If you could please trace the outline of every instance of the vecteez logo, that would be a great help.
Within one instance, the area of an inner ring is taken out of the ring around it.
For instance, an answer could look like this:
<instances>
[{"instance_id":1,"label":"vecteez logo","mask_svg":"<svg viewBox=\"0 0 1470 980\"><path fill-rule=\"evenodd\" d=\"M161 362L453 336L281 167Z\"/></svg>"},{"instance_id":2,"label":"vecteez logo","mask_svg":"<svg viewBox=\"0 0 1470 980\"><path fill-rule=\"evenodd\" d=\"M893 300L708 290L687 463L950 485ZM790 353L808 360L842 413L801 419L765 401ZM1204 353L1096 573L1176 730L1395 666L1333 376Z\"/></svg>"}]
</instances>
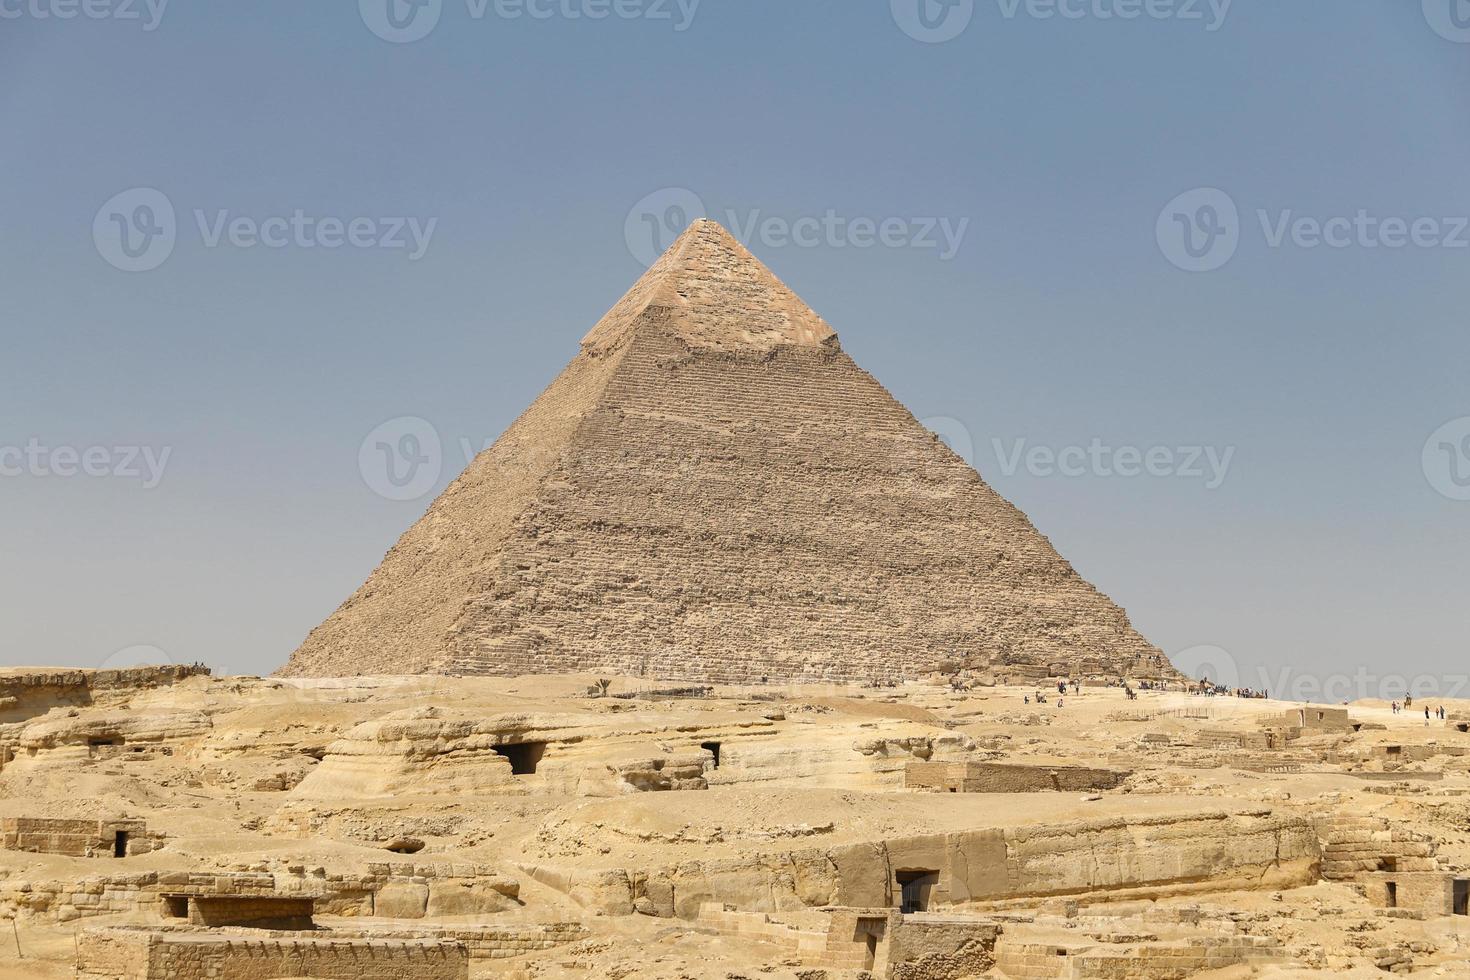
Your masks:
<instances>
[{"instance_id":1,"label":"vecteez logo","mask_svg":"<svg viewBox=\"0 0 1470 980\"><path fill-rule=\"evenodd\" d=\"M149 271L163 264L173 252L177 237L177 221L172 203L166 195L154 188L139 187L124 191L110 198L96 213L93 224L93 239L98 252L108 263L121 270L129 272Z\"/></svg>"},{"instance_id":2,"label":"vecteez logo","mask_svg":"<svg viewBox=\"0 0 1470 980\"><path fill-rule=\"evenodd\" d=\"M1159 214L1156 224L1156 237L1160 250L1171 263L1182 270L1193 272L1208 272L1221 268L1233 258L1240 241L1240 221L1238 209L1230 195L1217 188L1198 188L1179 195L1169 202Z\"/></svg>"},{"instance_id":3,"label":"vecteez logo","mask_svg":"<svg viewBox=\"0 0 1470 980\"><path fill-rule=\"evenodd\" d=\"M1231 689L1239 687L1241 672L1235 659L1225 648L1214 645L1196 645L1171 654L1169 659L1180 672L1197 682L1206 682Z\"/></svg>"},{"instance_id":4,"label":"vecteez logo","mask_svg":"<svg viewBox=\"0 0 1470 980\"><path fill-rule=\"evenodd\" d=\"M1422 0L1422 6L1425 19L1436 33L1447 40L1459 43L1470 43L1470 0Z\"/></svg>"},{"instance_id":5,"label":"vecteez logo","mask_svg":"<svg viewBox=\"0 0 1470 980\"><path fill-rule=\"evenodd\" d=\"M51 445L34 436L22 444L0 445L0 478L64 479L78 477L107 478L137 482L145 489L151 490L161 483L173 452L173 447L145 445Z\"/></svg>"},{"instance_id":6,"label":"vecteez logo","mask_svg":"<svg viewBox=\"0 0 1470 980\"><path fill-rule=\"evenodd\" d=\"M1092 21L1100 22L1167 21L1203 25L1206 32L1213 33L1224 27L1234 0L994 0L1000 19L1006 23L1019 20L1069 22ZM901 30L915 40L930 44L941 44L959 37L969 28L976 12L976 0L890 0L892 16Z\"/></svg>"},{"instance_id":7,"label":"vecteez logo","mask_svg":"<svg viewBox=\"0 0 1470 980\"><path fill-rule=\"evenodd\" d=\"M720 212L717 220L748 248L911 249L932 252L941 262L955 259L971 226L970 217L841 214L831 207L820 213L789 215L769 214L760 208L727 208ZM710 216L702 197L687 188L665 188L643 197L627 214L624 227L625 242L631 254L645 267L650 266L692 221Z\"/></svg>"},{"instance_id":8,"label":"vecteez logo","mask_svg":"<svg viewBox=\"0 0 1470 980\"><path fill-rule=\"evenodd\" d=\"M443 0L359 0L359 12L364 23L373 34L392 43L410 43L424 38L434 30L442 17Z\"/></svg>"},{"instance_id":9,"label":"vecteez logo","mask_svg":"<svg viewBox=\"0 0 1470 980\"><path fill-rule=\"evenodd\" d=\"M99 662L96 669L101 670L121 670L149 666L167 666L177 664L171 655L157 646L144 644L131 646L115 651Z\"/></svg>"},{"instance_id":10,"label":"vecteez logo","mask_svg":"<svg viewBox=\"0 0 1470 980\"><path fill-rule=\"evenodd\" d=\"M443 446L439 432L431 422L417 416L401 416L384 422L371 431L361 442L358 454L359 471L366 486L384 499L401 502L422 498L433 489L442 472L444 463Z\"/></svg>"},{"instance_id":11,"label":"vecteez logo","mask_svg":"<svg viewBox=\"0 0 1470 980\"><path fill-rule=\"evenodd\" d=\"M704 202L697 193L686 188L665 188L647 195L632 207L625 219L624 238L629 251L642 266L649 268L693 221L708 217Z\"/></svg>"},{"instance_id":12,"label":"vecteez logo","mask_svg":"<svg viewBox=\"0 0 1470 980\"><path fill-rule=\"evenodd\" d=\"M426 253L438 224L438 218L359 216L349 218L312 215L301 209L262 218L238 213L226 208L203 209L191 209L200 244L206 249L328 249L377 249L405 252L409 261L417 261ZM146 272L160 267L173 253L180 237L180 226L173 202L157 188L137 187L116 194L98 209L92 225L93 242L100 256L112 266L126 272Z\"/></svg>"},{"instance_id":13,"label":"vecteez logo","mask_svg":"<svg viewBox=\"0 0 1470 980\"><path fill-rule=\"evenodd\" d=\"M152 32L160 26L170 0L0 0L0 20L8 21L27 20L68 22L79 18L95 21L107 20L138 23L144 32Z\"/></svg>"},{"instance_id":14,"label":"vecteez logo","mask_svg":"<svg viewBox=\"0 0 1470 980\"><path fill-rule=\"evenodd\" d=\"M896 23L905 34L917 41L932 44L944 43L960 36L969 27L975 12L975 0L890 0L892 15Z\"/></svg>"},{"instance_id":15,"label":"vecteez logo","mask_svg":"<svg viewBox=\"0 0 1470 980\"><path fill-rule=\"evenodd\" d=\"M1470 501L1470 417L1461 417L1445 423L1426 440L1422 452L1422 466L1425 477L1434 490L1448 499L1459 501Z\"/></svg>"},{"instance_id":16,"label":"vecteez logo","mask_svg":"<svg viewBox=\"0 0 1470 980\"><path fill-rule=\"evenodd\" d=\"M1270 210L1260 207L1253 212L1264 245L1271 251L1300 250L1335 250L1396 251L1406 249L1470 250L1470 215L1404 215L1380 214L1361 207L1349 213L1303 214L1292 208ZM1157 216L1155 231L1158 248L1173 266L1189 272L1210 272L1221 268L1232 259L1240 245L1246 229L1234 198L1218 188L1208 187L1188 191L1172 199Z\"/></svg>"},{"instance_id":17,"label":"vecteez logo","mask_svg":"<svg viewBox=\"0 0 1470 980\"><path fill-rule=\"evenodd\" d=\"M499 21L598 21L612 19L670 23L677 34L687 31L692 25L702 0L464 0L464 15L471 23L493 18ZM390 43L405 44L421 40L434 32L445 12L444 0L359 0L359 12L362 20L372 34Z\"/></svg>"}]
</instances>

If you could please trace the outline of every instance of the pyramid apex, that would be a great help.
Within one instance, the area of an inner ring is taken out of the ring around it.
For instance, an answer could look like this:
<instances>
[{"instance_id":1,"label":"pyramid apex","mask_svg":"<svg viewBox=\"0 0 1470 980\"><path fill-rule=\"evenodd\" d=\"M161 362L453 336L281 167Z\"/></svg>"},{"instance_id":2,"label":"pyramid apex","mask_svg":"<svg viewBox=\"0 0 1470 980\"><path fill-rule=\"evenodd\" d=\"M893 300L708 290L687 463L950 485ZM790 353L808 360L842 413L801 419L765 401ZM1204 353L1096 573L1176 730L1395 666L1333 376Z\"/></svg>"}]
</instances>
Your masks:
<instances>
[{"instance_id":1,"label":"pyramid apex","mask_svg":"<svg viewBox=\"0 0 1470 980\"><path fill-rule=\"evenodd\" d=\"M655 307L667 312L659 327L693 348L728 350L766 351L785 346L838 347L834 330L719 222L704 216L693 221L631 289L582 340L582 349L599 353L619 346L640 329L644 312Z\"/></svg>"}]
</instances>

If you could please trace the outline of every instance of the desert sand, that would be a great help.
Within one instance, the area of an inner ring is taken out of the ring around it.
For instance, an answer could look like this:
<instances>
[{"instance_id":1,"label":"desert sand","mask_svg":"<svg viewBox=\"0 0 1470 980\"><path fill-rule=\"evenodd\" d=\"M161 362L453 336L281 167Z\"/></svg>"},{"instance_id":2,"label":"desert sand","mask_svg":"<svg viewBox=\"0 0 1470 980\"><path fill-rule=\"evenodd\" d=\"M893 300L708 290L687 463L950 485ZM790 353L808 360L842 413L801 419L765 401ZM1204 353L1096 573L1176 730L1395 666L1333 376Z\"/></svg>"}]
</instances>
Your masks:
<instances>
[{"instance_id":1,"label":"desert sand","mask_svg":"<svg viewBox=\"0 0 1470 980\"><path fill-rule=\"evenodd\" d=\"M1354 970L1457 977L1470 967L1470 918L1455 912L1457 871L1470 855L1470 736L1457 728L1470 703L1448 702L1446 722L1368 702L1337 710L1253 699L1087 685L1035 705L1035 690L933 676L896 687L767 685L664 692L645 679L581 676L316 679L228 678L140 670L103 674L10 670L0 785L0 911L12 921L0 961L7 977L191 976L188 972L127 973L104 939L174 934L233 944L335 940L340 956L355 942L467 946L465 975L521 978L927 976L1285 976ZM245 896L310 897L309 933L258 920ZM170 915L166 896L222 896L213 926ZM81 821L130 828L122 857L111 840L66 836ZM833 928L861 911L862 929L884 932L873 948ZM393 967L399 976L439 976L411 959ZM919 870L936 876L907 896L903 880ZM946 788L968 766L985 785Z\"/></svg>"}]
</instances>

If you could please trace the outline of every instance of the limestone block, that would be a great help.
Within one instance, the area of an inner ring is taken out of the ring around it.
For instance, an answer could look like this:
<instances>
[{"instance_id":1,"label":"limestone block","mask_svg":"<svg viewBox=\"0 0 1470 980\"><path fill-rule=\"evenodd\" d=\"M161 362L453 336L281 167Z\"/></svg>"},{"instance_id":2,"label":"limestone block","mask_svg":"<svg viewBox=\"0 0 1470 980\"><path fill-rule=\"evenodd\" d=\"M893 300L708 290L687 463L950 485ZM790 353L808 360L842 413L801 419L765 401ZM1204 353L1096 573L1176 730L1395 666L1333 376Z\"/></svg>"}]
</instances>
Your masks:
<instances>
[{"instance_id":1,"label":"limestone block","mask_svg":"<svg viewBox=\"0 0 1470 980\"><path fill-rule=\"evenodd\" d=\"M381 917L411 919L423 918L427 911L430 890L427 885L404 882L390 882L378 891L374 897L374 914Z\"/></svg>"},{"instance_id":2,"label":"limestone block","mask_svg":"<svg viewBox=\"0 0 1470 980\"><path fill-rule=\"evenodd\" d=\"M514 906L515 902L489 884L475 881L450 879L433 881L428 887L427 914L432 917L489 914L503 911Z\"/></svg>"}]
</instances>

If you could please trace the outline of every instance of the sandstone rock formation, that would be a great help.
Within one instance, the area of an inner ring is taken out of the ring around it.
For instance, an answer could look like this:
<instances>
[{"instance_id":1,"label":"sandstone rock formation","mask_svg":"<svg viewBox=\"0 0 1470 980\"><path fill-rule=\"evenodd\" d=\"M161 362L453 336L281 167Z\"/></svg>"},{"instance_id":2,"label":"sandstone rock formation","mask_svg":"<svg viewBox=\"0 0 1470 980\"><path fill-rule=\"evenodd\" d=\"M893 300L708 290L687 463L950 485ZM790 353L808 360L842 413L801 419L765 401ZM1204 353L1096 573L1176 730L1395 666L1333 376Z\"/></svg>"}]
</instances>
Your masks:
<instances>
[{"instance_id":1,"label":"sandstone rock formation","mask_svg":"<svg viewBox=\"0 0 1470 980\"><path fill-rule=\"evenodd\" d=\"M584 338L580 354L493 447L481 454L401 539L361 589L308 637L281 673L290 677L425 673L518 674L580 671L713 682L806 681L892 681L931 673L940 662L1082 664L1101 676L1172 676L1173 668L1130 624L1124 612L1080 577L1037 530L843 352L831 328L718 224L703 220L693 225Z\"/></svg>"},{"instance_id":2,"label":"sandstone rock formation","mask_svg":"<svg viewBox=\"0 0 1470 980\"><path fill-rule=\"evenodd\" d=\"M178 980L182 977L434 980L491 977L507 980L941 980L1109 977L1165 979L1404 973L1461 977L1470 967L1463 939L1470 914L1470 735L1450 719L1431 727L1378 701L1338 709L1229 697L1084 684L1060 703L1026 704L1034 688L918 682L877 690L860 686L715 685L676 692L629 677L591 686L586 674L520 677L194 678L161 688L140 677L91 704L61 705L0 726L0 860L0 976L22 980Z\"/></svg>"}]
</instances>

